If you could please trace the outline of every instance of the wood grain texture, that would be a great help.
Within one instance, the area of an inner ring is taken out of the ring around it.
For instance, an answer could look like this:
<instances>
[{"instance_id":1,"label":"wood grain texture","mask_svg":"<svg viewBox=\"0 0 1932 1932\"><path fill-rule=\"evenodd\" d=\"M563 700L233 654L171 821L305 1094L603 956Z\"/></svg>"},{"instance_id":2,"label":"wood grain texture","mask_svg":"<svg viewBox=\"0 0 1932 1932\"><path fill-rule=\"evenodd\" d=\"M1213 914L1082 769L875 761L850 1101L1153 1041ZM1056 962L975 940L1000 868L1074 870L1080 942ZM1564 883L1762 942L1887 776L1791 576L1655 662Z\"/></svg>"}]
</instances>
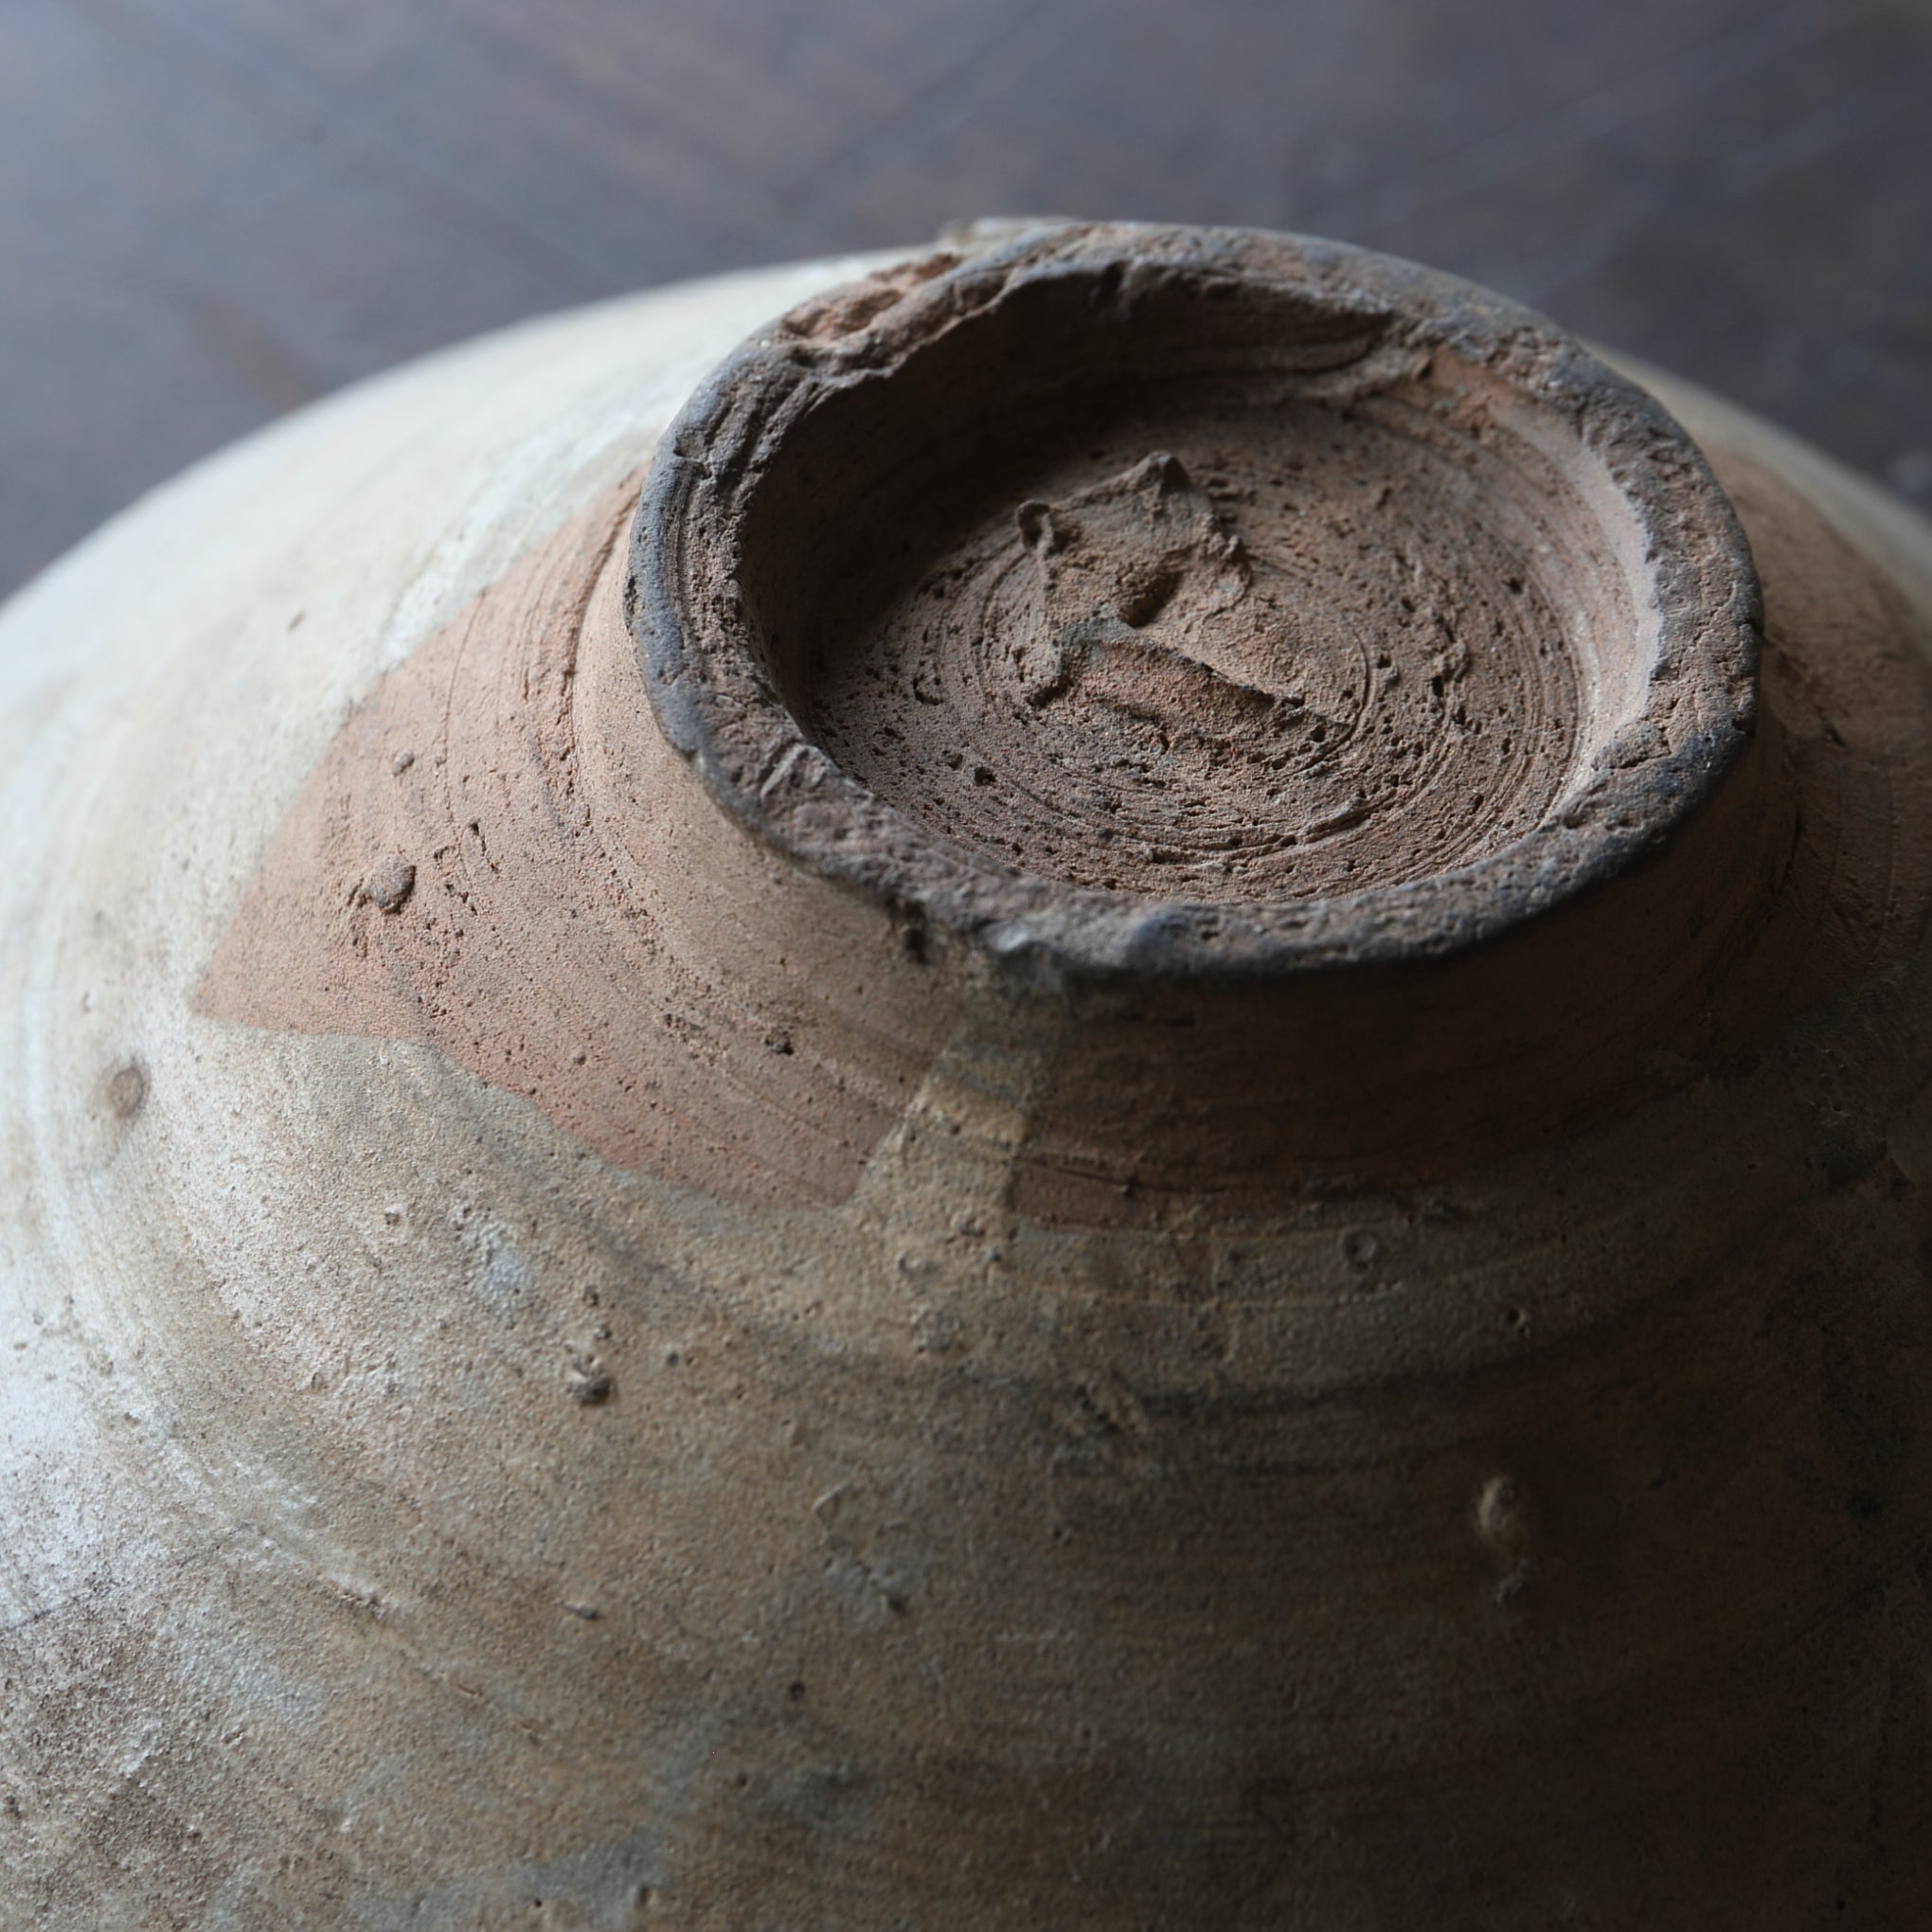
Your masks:
<instances>
[{"instance_id":1,"label":"wood grain texture","mask_svg":"<svg viewBox=\"0 0 1932 1932\"><path fill-rule=\"evenodd\" d=\"M0 28L0 587L9 586L182 463L298 402L429 348L529 313L703 270L919 238L957 215L1013 209L1248 223L1324 232L1458 270L1735 396L1927 503L1932 494L1932 10L1877 0L1634 0L1626 7L1441 0L8 0Z\"/></svg>"}]
</instances>

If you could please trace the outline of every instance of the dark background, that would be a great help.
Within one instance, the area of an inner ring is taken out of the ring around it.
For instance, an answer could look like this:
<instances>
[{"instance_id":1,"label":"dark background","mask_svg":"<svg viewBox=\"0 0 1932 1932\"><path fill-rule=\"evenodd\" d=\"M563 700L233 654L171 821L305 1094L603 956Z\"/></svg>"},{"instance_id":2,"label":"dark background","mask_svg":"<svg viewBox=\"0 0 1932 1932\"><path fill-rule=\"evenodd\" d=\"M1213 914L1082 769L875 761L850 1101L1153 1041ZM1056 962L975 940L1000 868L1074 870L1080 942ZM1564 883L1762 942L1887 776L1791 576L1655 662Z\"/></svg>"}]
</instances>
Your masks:
<instances>
[{"instance_id":1,"label":"dark background","mask_svg":"<svg viewBox=\"0 0 1932 1932\"><path fill-rule=\"evenodd\" d=\"M1932 0L0 0L0 590L11 586L114 510L189 459L294 404L403 357L524 314L709 269L925 237L955 216L1016 211L1174 218L1299 227L1411 255L1490 282L1591 333L1702 379L1932 505Z\"/></svg>"}]
</instances>

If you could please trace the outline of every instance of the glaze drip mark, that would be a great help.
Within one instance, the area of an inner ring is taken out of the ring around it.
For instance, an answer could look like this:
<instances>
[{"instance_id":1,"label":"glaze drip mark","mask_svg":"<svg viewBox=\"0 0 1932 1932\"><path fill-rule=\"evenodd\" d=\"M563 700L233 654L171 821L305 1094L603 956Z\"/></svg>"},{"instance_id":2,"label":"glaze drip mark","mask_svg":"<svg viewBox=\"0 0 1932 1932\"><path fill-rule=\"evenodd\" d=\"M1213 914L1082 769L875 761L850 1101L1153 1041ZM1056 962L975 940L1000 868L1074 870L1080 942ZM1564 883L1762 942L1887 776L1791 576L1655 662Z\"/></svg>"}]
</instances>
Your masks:
<instances>
[{"instance_id":1,"label":"glaze drip mark","mask_svg":"<svg viewBox=\"0 0 1932 1932\"><path fill-rule=\"evenodd\" d=\"M1560 793L1573 760L1579 694L1566 627L1587 620L1540 529L1531 488L1565 492L1509 458L1458 463L1389 409L1384 421L1309 407L1214 422L1122 424L1086 434L1080 453L1046 466L1046 490L1006 506L982 504L937 542L939 563L909 585L887 585L868 615L834 608L801 700L830 756L883 797L955 840L1029 871L1073 883L1206 900L1295 900L1429 876L1502 847L1537 820ZM1165 444L1133 457L1136 433L1175 432Z\"/></svg>"}]
</instances>

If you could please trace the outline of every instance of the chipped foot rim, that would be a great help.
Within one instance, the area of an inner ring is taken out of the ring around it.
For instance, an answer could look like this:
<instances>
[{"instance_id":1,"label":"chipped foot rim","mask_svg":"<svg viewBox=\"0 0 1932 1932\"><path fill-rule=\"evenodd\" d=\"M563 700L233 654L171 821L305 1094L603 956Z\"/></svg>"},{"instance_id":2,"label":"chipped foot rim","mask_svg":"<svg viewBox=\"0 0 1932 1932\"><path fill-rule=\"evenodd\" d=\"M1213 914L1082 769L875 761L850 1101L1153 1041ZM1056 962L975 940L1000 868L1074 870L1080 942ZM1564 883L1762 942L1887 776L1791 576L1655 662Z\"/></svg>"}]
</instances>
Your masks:
<instances>
[{"instance_id":1,"label":"chipped foot rim","mask_svg":"<svg viewBox=\"0 0 1932 1932\"><path fill-rule=\"evenodd\" d=\"M1753 732L1761 598L1747 543L1700 453L1658 404L1536 314L1465 281L1353 247L1256 232L1111 224L1034 231L976 255L936 254L800 307L739 349L693 396L662 443L636 519L626 608L662 727L736 819L788 857L942 928L1075 972L1193 978L1428 957L1487 939L1625 870L1698 813Z\"/></svg>"}]
</instances>

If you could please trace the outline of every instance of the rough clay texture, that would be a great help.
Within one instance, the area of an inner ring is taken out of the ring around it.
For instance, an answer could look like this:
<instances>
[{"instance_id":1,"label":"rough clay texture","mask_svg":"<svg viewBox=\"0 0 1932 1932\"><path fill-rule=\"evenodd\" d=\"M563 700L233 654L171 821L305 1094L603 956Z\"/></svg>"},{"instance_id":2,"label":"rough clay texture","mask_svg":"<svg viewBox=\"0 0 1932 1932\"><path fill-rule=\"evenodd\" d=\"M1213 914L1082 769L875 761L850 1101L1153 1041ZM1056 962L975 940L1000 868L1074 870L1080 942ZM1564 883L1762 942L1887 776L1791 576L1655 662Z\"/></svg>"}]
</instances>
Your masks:
<instances>
[{"instance_id":1,"label":"rough clay texture","mask_svg":"<svg viewBox=\"0 0 1932 1932\"><path fill-rule=\"evenodd\" d=\"M656 741L624 626L620 511L639 457L704 369L755 325L850 273L824 264L642 297L483 343L313 412L165 492L40 582L0 619L0 1924L886 1931L890 1928L1770 1932L1915 1926L1932 1913L1932 1446L1931 535L1868 488L1708 400L1659 384L1712 457L1748 531L1764 592L1761 730L1692 826L1611 892L1454 974L1369 975L1342 1004L1246 1009L1038 985L776 855ZM1414 1113L1481 1129L1432 1175L1351 1180L1319 1150L1401 1141ZM1512 1124L1544 1104L1559 1019L1576 1074L1541 1145ZM1203 1132L1229 1160L1261 1138L1243 1193L1192 1186ZM1527 1006L1511 1050L1458 1044Z\"/></svg>"},{"instance_id":2,"label":"rough clay texture","mask_svg":"<svg viewBox=\"0 0 1932 1932\"><path fill-rule=\"evenodd\" d=\"M687 404L650 476L634 539L629 614L667 732L746 828L808 867L1050 975L1184 982L1432 957L1502 933L1633 866L1693 814L1745 748L1753 711L1759 593L1734 517L1695 452L1650 400L1531 313L1464 282L1340 245L1246 232L1078 224L921 262L785 317L743 345Z\"/></svg>"},{"instance_id":3,"label":"rough clay texture","mask_svg":"<svg viewBox=\"0 0 1932 1932\"><path fill-rule=\"evenodd\" d=\"M1086 886L1199 900L1315 898L1441 872L1509 843L1551 806L1568 775L1581 700L1556 600L1570 590L1529 507L1484 489L1464 463L1371 421L1326 409L1251 411L1203 421L1197 406L1182 422L1113 419L1090 426L1076 456L1035 450L1027 482L1038 491L937 542L942 555L916 582L882 585L854 559L848 603L824 616L822 655L806 679L805 723L833 760L900 809L1010 866Z\"/></svg>"},{"instance_id":4,"label":"rough clay texture","mask_svg":"<svg viewBox=\"0 0 1932 1932\"><path fill-rule=\"evenodd\" d=\"M927 975L891 947L877 960L845 905L816 903L807 916L785 871L715 822L657 735L621 614L622 541L638 494L635 475L567 525L387 678L337 737L271 848L199 993L205 1011L255 1025L419 1040L534 1101L563 1129L606 1160L734 1197L820 1208L849 1196L872 1149L905 1106L943 1031Z\"/></svg>"}]
</instances>

